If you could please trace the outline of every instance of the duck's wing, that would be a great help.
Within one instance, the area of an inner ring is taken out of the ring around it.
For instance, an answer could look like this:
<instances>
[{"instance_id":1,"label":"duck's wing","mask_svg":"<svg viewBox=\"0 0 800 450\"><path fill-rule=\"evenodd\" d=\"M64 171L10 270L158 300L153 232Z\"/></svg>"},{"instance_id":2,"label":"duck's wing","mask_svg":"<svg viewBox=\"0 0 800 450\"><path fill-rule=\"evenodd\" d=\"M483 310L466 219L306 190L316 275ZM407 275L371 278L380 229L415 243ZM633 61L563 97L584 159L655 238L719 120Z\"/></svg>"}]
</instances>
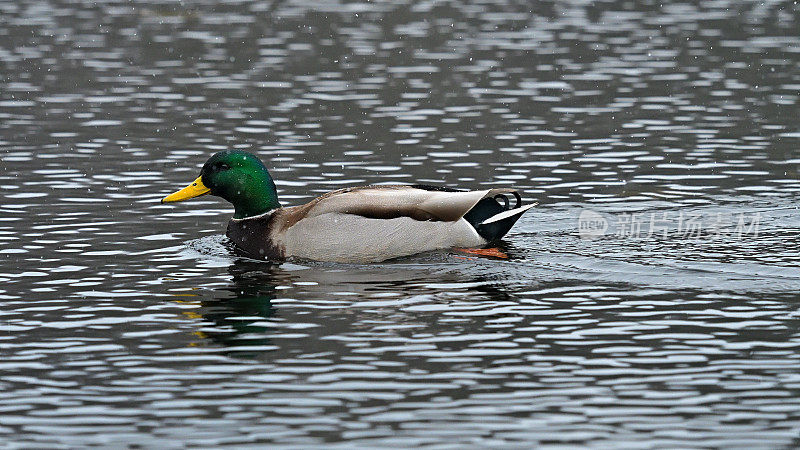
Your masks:
<instances>
[{"instance_id":1,"label":"duck's wing","mask_svg":"<svg viewBox=\"0 0 800 450\"><path fill-rule=\"evenodd\" d=\"M522 206L519 194L512 189L501 188L478 191L456 191L420 186L371 186L335 191L324 195L304 205L275 210L271 217L269 236L281 255L327 261L354 262L380 261L430 250L453 247L476 247L500 239L510 228L523 212L534 205ZM500 215L495 221L490 219L513 209L514 215Z\"/></svg>"},{"instance_id":2,"label":"duck's wing","mask_svg":"<svg viewBox=\"0 0 800 450\"><path fill-rule=\"evenodd\" d=\"M500 188L476 191L459 191L420 185L412 186L369 186L344 189L328 193L304 205L287 209L288 226L302 219L331 213L355 215L373 219L391 219L405 217L421 221L440 221L451 222L459 220L484 198L503 198L505 209L520 207L520 196L514 189ZM507 195L516 197L516 205L512 208Z\"/></svg>"}]
</instances>

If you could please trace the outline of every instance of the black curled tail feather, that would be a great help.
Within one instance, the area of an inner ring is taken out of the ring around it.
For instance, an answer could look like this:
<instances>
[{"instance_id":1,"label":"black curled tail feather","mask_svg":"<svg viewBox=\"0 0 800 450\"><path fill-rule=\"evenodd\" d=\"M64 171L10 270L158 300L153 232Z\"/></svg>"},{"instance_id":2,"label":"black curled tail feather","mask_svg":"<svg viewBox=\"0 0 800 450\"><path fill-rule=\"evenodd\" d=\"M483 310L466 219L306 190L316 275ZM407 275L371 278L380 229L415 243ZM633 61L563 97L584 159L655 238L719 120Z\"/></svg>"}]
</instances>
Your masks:
<instances>
[{"instance_id":1,"label":"black curled tail feather","mask_svg":"<svg viewBox=\"0 0 800 450\"><path fill-rule=\"evenodd\" d=\"M521 197L519 193L515 191L498 194L492 197L486 197L482 199L465 214L463 218L472 225L480 236L490 242L496 241L502 238L512 227L519 218L524 210L519 214L489 223L483 224L482 222L502 212L520 208L522 203ZM515 199L515 203L512 208L508 194L512 194Z\"/></svg>"}]
</instances>

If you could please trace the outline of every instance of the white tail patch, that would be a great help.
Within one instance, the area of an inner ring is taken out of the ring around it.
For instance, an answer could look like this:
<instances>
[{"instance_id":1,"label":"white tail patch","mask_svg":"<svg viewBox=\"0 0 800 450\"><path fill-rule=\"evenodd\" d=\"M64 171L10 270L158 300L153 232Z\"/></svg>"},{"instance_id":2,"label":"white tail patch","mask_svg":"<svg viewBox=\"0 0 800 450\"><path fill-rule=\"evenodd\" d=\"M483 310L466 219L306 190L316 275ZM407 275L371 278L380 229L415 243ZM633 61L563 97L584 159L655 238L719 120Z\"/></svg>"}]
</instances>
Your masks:
<instances>
[{"instance_id":1,"label":"white tail patch","mask_svg":"<svg viewBox=\"0 0 800 450\"><path fill-rule=\"evenodd\" d=\"M480 225L488 224L521 214L533 207L538 205L538 203L532 203L532 204L513 209L507 210L499 213L487 219L480 223Z\"/></svg>"}]
</instances>

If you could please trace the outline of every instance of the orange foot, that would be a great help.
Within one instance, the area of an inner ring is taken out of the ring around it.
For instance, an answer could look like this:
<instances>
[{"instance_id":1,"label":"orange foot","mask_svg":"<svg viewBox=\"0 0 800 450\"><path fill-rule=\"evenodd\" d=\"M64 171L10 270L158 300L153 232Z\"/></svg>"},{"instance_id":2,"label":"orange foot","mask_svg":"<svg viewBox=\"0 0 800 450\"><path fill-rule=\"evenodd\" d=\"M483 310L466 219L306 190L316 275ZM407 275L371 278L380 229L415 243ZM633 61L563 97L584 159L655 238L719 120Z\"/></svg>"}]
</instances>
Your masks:
<instances>
[{"instance_id":1,"label":"orange foot","mask_svg":"<svg viewBox=\"0 0 800 450\"><path fill-rule=\"evenodd\" d=\"M508 259L509 257L506 253L502 252L499 248L457 248L454 250L469 254L474 255L493 258Z\"/></svg>"}]
</instances>

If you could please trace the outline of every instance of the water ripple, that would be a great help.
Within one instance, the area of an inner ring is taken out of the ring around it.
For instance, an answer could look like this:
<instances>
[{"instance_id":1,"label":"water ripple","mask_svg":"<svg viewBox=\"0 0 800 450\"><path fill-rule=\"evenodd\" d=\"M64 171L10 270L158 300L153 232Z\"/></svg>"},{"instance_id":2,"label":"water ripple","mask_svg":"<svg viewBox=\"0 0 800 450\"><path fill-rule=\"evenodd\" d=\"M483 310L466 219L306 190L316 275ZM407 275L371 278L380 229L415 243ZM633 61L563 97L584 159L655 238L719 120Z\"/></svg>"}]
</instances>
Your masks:
<instances>
[{"instance_id":1,"label":"water ripple","mask_svg":"<svg viewBox=\"0 0 800 450\"><path fill-rule=\"evenodd\" d=\"M0 329L0 438L13 447L164 446L381 447L627 447L792 448L800 446L798 298L798 192L798 15L780 2L673 3L661 5L543 1L536 5L493 0L479 4L295 2L99 3L0 0ZM184 205L161 205L159 199L195 178L207 154L231 148L257 152L272 169L282 203L297 204L330 190L353 185L417 182L476 189L511 185L541 205L527 213L502 243L510 260L490 260L443 251L367 266L291 261L280 265L239 258L222 234L231 208L212 196ZM603 219L609 227L600 235L585 236L581 214Z\"/></svg>"}]
</instances>

